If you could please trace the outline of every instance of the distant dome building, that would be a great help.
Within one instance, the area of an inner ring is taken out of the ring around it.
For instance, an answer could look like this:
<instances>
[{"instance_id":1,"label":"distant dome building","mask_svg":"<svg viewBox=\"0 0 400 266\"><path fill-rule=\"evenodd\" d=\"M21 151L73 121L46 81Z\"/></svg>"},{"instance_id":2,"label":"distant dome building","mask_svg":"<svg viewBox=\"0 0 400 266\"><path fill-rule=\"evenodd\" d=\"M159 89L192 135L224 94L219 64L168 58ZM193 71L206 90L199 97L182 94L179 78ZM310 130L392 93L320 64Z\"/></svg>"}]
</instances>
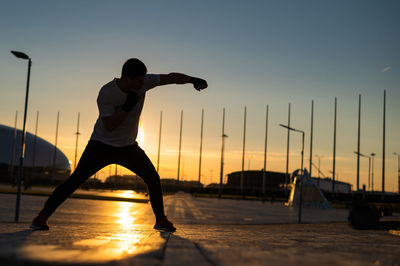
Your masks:
<instances>
[{"instance_id":1,"label":"distant dome building","mask_svg":"<svg viewBox=\"0 0 400 266\"><path fill-rule=\"evenodd\" d=\"M24 181L25 185L36 184L57 184L70 175L70 162L63 152L50 143L43 139L27 132L26 135L24 164ZM22 131L17 129L15 141L14 140L14 128L2 125L0 125L0 182L5 183L15 183L18 175ZM56 149L56 154L55 167L53 170L54 153Z\"/></svg>"}]
</instances>

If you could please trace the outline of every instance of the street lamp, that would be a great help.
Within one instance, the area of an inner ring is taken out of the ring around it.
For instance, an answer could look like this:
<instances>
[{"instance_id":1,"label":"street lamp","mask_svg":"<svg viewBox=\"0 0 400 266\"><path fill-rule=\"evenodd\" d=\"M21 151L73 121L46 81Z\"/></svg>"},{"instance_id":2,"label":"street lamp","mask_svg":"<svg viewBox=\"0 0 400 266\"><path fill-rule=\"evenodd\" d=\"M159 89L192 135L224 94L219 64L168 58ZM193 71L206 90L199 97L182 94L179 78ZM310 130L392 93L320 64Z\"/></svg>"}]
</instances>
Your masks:
<instances>
[{"instance_id":1,"label":"street lamp","mask_svg":"<svg viewBox=\"0 0 400 266\"><path fill-rule=\"evenodd\" d=\"M371 180L370 178L371 174L370 176L371 170L371 157L355 151L354 153L357 155L362 156L360 157L368 158L369 162L368 178L368 190L370 190L370 180Z\"/></svg>"},{"instance_id":2,"label":"street lamp","mask_svg":"<svg viewBox=\"0 0 400 266\"><path fill-rule=\"evenodd\" d=\"M297 132L302 133L302 141L301 160L301 175L302 177L304 173L303 170L303 166L304 148L304 138L305 134L304 131L293 128L282 124L280 124L280 126L288 129L289 130ZM299 225L301 223L302 209L302 187L303 185L302 178L300 178L300 185L299 183L300 191L300 198L298 214L298 221Z\"/></svg>"},{"instance_id":3,"label":"street lamp","mask_svg":"<svg viewBox=\"0 0 400 266\"><path fill-rule=\"evenodd\" d=\"M23 174L23 166L25 147L26 125L27 110L28 100L29 91L30 73L32 62L29 56L22 52L16 51L11 51L12 54L18 58L26 60L28 60L28 65L27 84L26 88L25 105L24 113L23 128L21 145L20 152L20 159L18 172L17 189L16 207L15 216L14 222L18 222L19 216L20 199L21 195L21 182Z\"/></svg>"},{"instance_id":4,"label":"street lamp","mask_svg":"<svg viewBox=\"0 0 400 266\"><path fill-rule=\"evenodd\" d=\"M303 175L303 165L304 149L304 135L305 135L304 131L293 128L282 124L280 124L280 126L288 129L289 130L297 132L302 133L302 144L301 157L302 155L301 160L301 172Z\"/></svg>"}]
</instances>

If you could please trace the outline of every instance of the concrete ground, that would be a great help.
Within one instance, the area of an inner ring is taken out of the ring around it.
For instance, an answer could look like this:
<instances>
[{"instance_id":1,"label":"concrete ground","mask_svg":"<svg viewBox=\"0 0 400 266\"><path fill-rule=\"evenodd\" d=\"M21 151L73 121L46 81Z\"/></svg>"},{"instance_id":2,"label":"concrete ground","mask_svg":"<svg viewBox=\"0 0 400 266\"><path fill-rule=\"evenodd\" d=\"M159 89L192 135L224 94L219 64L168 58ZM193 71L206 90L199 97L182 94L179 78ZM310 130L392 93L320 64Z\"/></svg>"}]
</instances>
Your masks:
<instances>
[{"instance_id":1,"label":"concrete ground","mask_svg":"<svg viewBox=\"0 0 400 266\"><path fill-rule=\"evenodd\" d=\"M400 223L400 215L391 218L392 223L383 221L381 230L356 231L346 224L347 211L342 209L322 210L303 208L303 224L297 224L297 209L285 207L280 203L200 198L193 198L187 194L180 193L165 197L165 207L168 217L175 223L178 230L174 233L161 233L153 229L154 218L149 204L128 202L79 199L68 199L49 220L51 229L47 231L33 231L28 228L32 219L40 209L47 198L35 196L22 196L20 222L14 224L15 194L0 194L0 265L188 265L192 266L197 265L400 265L400 237L387 231L396 221Z\"/></svg>"}]
</instances>

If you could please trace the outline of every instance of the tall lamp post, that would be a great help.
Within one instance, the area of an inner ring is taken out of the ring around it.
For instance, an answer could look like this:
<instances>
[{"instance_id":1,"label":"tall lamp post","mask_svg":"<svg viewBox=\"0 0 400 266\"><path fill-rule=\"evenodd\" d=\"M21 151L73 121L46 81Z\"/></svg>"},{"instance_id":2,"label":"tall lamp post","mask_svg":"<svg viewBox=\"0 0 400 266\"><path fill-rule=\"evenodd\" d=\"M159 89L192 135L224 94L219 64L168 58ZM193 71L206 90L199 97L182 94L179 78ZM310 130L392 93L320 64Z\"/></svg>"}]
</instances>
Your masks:
<instances>
[{"instance_id":1,"label":"tall lamp post","mask_svg":"<svg viewBox=\"0 0 400 266\"><path fill-rule=\"evenodd\" d=\"M280 125L280 126L288 129L289 130L297 132L302 133L302 144L301 157L302 155L301 160L301 171L303 174L303 165L304 149L304 133L305 135L304 131L293 128L292 127L281 124Z\"/></svg>"},{"instance_id":2,"label":"tall lamp post","mask_svg":"<svg viewBox=\"0 0 400 266\"><path fill-rule=\"evenodd\" d=\"M281 124L280 125L280 126L288 129L289 130L297 132L302 133L302 141L301 160L301 175L303 175L303 166L304 148L304 138L305 134L304 131L293 128L292 127ZM303 183L301 178L300 180L300 198L298 216L298 221L299 225L301 223L302 203L302 185Z\"/></svg>"},{"instance_id":3,"label":"tall lamp post","mask_svg":"<svg viewBox=\"0 0 400 266\"><path fill-rule=\"evenodd\" d=\"M21 198L21 182L23 174L23 166L24 158L25 146L26 126L27 108L28 104L29 88L30 77L30 73L32 62L30 57L24 53L22 52L15 51L11 51L12 54L18 58L26 60L28 60L28 65L27 84L26 89L25 104L24 113L23 128L21 145L20 152L20 159L18 172L17 189L16 207L15 216L14 222L18 222L19 218L20 196Z\"/></svg>"}]
</instances>

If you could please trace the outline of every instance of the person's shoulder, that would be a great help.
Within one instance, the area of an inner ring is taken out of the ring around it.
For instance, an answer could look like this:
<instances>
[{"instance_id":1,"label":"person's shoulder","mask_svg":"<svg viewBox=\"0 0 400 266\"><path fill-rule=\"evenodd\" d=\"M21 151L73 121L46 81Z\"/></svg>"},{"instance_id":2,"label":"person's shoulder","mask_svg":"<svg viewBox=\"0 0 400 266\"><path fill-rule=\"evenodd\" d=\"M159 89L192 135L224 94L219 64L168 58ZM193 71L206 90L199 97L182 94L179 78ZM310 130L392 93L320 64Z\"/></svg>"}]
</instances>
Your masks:
<instances>
[{"instance_id":1,"label":"person's shoulder","mask_svg":"<svg viewBox=\"0 0 400 266\"><path fill-rule=\"evenodd\" d=\"M109 97L107 96L112 95L114 90L115 90L116 86L115 79L103 85L100 89L99 93L99 97Z\"/></svg>"},{"instance_id":2,"label":"person's shoulder","mask_svg":"<svg viewBox=\"0 0 400 266\"><path fill-rule=\"evenodd\" d=\"M116 89L118 88L116 82L116 80L114 79L109 82L105 84L101 87L100 92L106 93L107 92L111 92Z\"/></svg>"},{"instance_id":3,"label":"person's shoulder","mask_svg":"<svg viewBox=\"0 0 400 266\"><path fill-rule=\"evenodd\" d=\"M100 90L111 90L115 88L116 86L116 79L114 79L110 81L102 86Z\"/></svg>"}]
</instances>

